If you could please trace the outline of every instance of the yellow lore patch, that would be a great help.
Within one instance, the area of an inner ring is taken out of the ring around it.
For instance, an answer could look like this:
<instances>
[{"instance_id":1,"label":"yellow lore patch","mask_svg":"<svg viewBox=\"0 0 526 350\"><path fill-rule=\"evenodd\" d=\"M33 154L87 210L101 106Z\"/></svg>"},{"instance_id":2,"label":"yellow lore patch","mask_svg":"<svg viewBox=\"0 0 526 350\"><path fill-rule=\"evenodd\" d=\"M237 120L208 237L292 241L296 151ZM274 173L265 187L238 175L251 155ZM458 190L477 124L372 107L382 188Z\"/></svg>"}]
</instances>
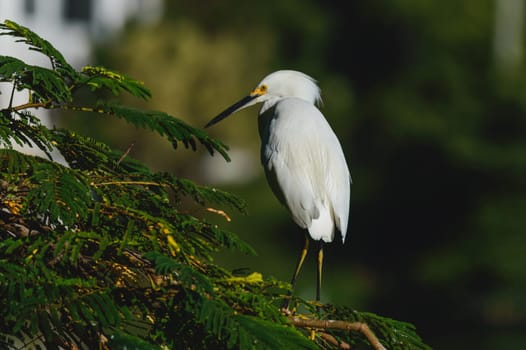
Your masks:
<instances>
[{"instance_id":1,"label":"yellow lore patch","mask_svg":"<svg viewBox=\"0 0 526 350\"><path fill-rule=\"evenodd\" d=\"M267 85L263 84L264 85L259 86L253 90L250 94L252 96L259 96L263 95L267 93L267 89L268 89Z\"/></svg>"}]
</instances>

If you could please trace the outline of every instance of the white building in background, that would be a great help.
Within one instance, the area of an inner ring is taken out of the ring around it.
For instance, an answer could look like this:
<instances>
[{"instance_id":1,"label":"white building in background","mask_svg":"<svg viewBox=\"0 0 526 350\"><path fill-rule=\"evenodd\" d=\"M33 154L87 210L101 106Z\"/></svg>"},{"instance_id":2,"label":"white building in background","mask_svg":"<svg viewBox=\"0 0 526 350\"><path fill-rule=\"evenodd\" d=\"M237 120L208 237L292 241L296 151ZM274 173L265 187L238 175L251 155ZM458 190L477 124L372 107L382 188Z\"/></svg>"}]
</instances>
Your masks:
<instances>
[{"instance_id":1,"label":"white building in background","mask_svg":"<svg viewBox=\"0 0 526 350\"><path fill-rule=\"evenodd\" d=\"M75 68L79 68L91 62L90 57L94 43L110 39L120 32L128 21L133 20L139 23L153 23L159 20L163 11L163 0L0 0L0 23L8 19L29 28L54 45ZM49 60L44 56L28 49L24 43L16 43L13 37L7 36L0 36L0 55L14 56L21 59L30 64L37 65L50 66ZM12 89L5 83L0 83L0 109L7 107ZM34 111L43 121L45 125L53 124L49 119L47 111ZM27 102L27 93L16 93L14 103L18 104Z\"/></svg>"},{"instance_id":2,"label":"white building in background","mask_svg":"<svg viewBox=\"0 0 526 350\"><path fill-rule=\"evenodd\" d=\"M148 23L156 22L161 17L163 8L163 0L0 0L0 21L10 19L31 29L55 45L70 63L76 66L84 65L89 58L92 45L95 41L104 40L113 36L119 32L129 20ZM21 49L7 42L6 38L2 38L0 42L0 54L27 51L25 47Z\"/></svg>"},{"instance_id":3,"label":"white building in background","mask_svg":"<svg viewBox=\"0 0 526 350\"><path fill-rule=\"evenodd\" d=\"M523 64L524 48L523 38L524 36L525 0L496 0L495 9L494 46L493 44L495 62L499 72L508 75L517 74Z\"/></svg>"}]
</instances>

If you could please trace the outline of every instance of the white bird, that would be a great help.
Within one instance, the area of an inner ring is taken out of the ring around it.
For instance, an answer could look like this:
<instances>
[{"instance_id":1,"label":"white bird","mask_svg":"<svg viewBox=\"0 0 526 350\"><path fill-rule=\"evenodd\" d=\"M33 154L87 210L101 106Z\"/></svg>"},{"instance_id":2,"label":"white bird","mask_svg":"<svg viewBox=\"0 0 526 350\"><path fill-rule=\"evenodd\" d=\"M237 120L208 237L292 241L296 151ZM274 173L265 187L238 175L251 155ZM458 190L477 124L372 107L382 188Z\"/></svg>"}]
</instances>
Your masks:
<instances>
[{"instance_id":1,"label":"white bird","mask_svg":"<svg viewBox=\"0 0 526 350\"><path fill-rule=\"evenodd\" d=\"M269 185L280 202L286 206L296 224L305 229L313 240L319 242L317 265L317 284L316 301L320 300L324 242L332 242L335 236L335 231L339 230L343 243L346 236L349 214L351 178L342 148L335 134L316 105L321 102L320 90L314 79L303 73L291 70L279 70L265 77L250 94L231 106L210 121L205 127L209 127L236 112L249 106L262 102L258 123L261 142L261 160ZM291 281L293 291L309 247L309 237L307 236Z\"/></svg>"}]
</instances>

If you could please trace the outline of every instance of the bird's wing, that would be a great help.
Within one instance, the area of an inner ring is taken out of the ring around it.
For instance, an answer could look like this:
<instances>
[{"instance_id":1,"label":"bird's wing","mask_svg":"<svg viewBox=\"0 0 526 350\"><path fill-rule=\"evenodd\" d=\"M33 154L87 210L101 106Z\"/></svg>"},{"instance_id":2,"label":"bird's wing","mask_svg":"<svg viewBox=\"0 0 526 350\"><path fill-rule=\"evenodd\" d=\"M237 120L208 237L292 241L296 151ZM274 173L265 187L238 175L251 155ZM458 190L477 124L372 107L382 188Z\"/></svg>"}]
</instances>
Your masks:
<instances>
[{"instance_id":1,"label":"bird's wing","mask_svg":"<svg viewBox=\"0 0 526 350\"><path fill-rule=\"evenodd\" d=\"M311 184L307 176L308 170L303 164L296 163L291 155L291 150L283 144L275 148L270 145L266 146L266 156L262 159L269 185L280 202L287 207L293 219L301 228L309 228L312 218L319 218L319 211L313 203L314 192Z\"/></svg>"},{"instance_id":2,"label":"bird's wing","mask_svg":"<svg viewBox=\"0 0 526 350\"><path fill-rule=\"evenodd\" d=\"M333 132L324 143L328 147L327 154L328 163L325 169L331 169L324 175L327 182L327 188L326 192L332 207L332 212L335 224L341 234L344 243L348 226L350 201L350 192L351 178L348 166L346 162L344 154L336 135Z\"/></svg>"},{"instance_id":3,"label":"bird's wing","mask_svg":"<svg viewBox=\"0 0 526 350\"><path fill-rule=\"evenodd\" d=\"M313 183L314 193L316 199L321 199L321 202L316 200L316 204L320 209L321 214L319 219L313 219L309 232L320 237L326 241L331 241L334 237L334 225L338 229L342 236L343 242L346 235L349 215L350 195L350 175L342 148L338 139L325 118L319 112L319 118L314 119L315 132L312 135L310 140L306 142L305 147L310 149L310 154L312 155L310 172Z\"/></svg>"}]
</instances>

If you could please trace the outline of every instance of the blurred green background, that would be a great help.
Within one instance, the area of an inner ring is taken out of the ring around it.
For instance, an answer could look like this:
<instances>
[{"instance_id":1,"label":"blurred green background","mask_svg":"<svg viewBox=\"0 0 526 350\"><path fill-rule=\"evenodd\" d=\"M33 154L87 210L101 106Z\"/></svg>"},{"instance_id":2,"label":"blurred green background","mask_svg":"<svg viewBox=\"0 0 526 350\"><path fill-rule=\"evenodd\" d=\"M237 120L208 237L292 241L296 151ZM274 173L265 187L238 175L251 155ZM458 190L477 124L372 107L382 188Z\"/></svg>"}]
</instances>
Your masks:
<instances>
[{"instance_id":1,"label":"blurred green background","mask_svg":"<svg viewBox=\"0 0 526 350\"><path fill-rule=\"evenodd\" d=\"M323 111L341 141L352 173L350 228L345 246L336 242L327 247L322 300L373 312L414 323L423 339L436 349L514 349L526 347L526 73L523 56L523 0L460 0L324 1L318 0L216 1L186 1L166 1L163 20L151 27L130 23L123 34L98 48L94 64L102 64L144 81L153 93L152 101L139 106L165 111L198 127L247 93L267 74L278 69L297 69L317 78L322 89ZM257 130L257 108L251 108L211 128L209 132L232 147L232 164L204 152L174 151L166 141L118 122L80 117L73 127L101 138L124 151L133 143L132 155L145 161L152 167L232 191L248 201L248 215L229 212L232 222L211 213L202 214L238 234L258 251L256 258L229 251L218 254L217 261L231 268L246 268L289 281L304 236L269 190L259 160L259 142ZM315 294L315 259L312 253L300 278L297 294L313 299Z\"/></svg>"}]
</instances>

